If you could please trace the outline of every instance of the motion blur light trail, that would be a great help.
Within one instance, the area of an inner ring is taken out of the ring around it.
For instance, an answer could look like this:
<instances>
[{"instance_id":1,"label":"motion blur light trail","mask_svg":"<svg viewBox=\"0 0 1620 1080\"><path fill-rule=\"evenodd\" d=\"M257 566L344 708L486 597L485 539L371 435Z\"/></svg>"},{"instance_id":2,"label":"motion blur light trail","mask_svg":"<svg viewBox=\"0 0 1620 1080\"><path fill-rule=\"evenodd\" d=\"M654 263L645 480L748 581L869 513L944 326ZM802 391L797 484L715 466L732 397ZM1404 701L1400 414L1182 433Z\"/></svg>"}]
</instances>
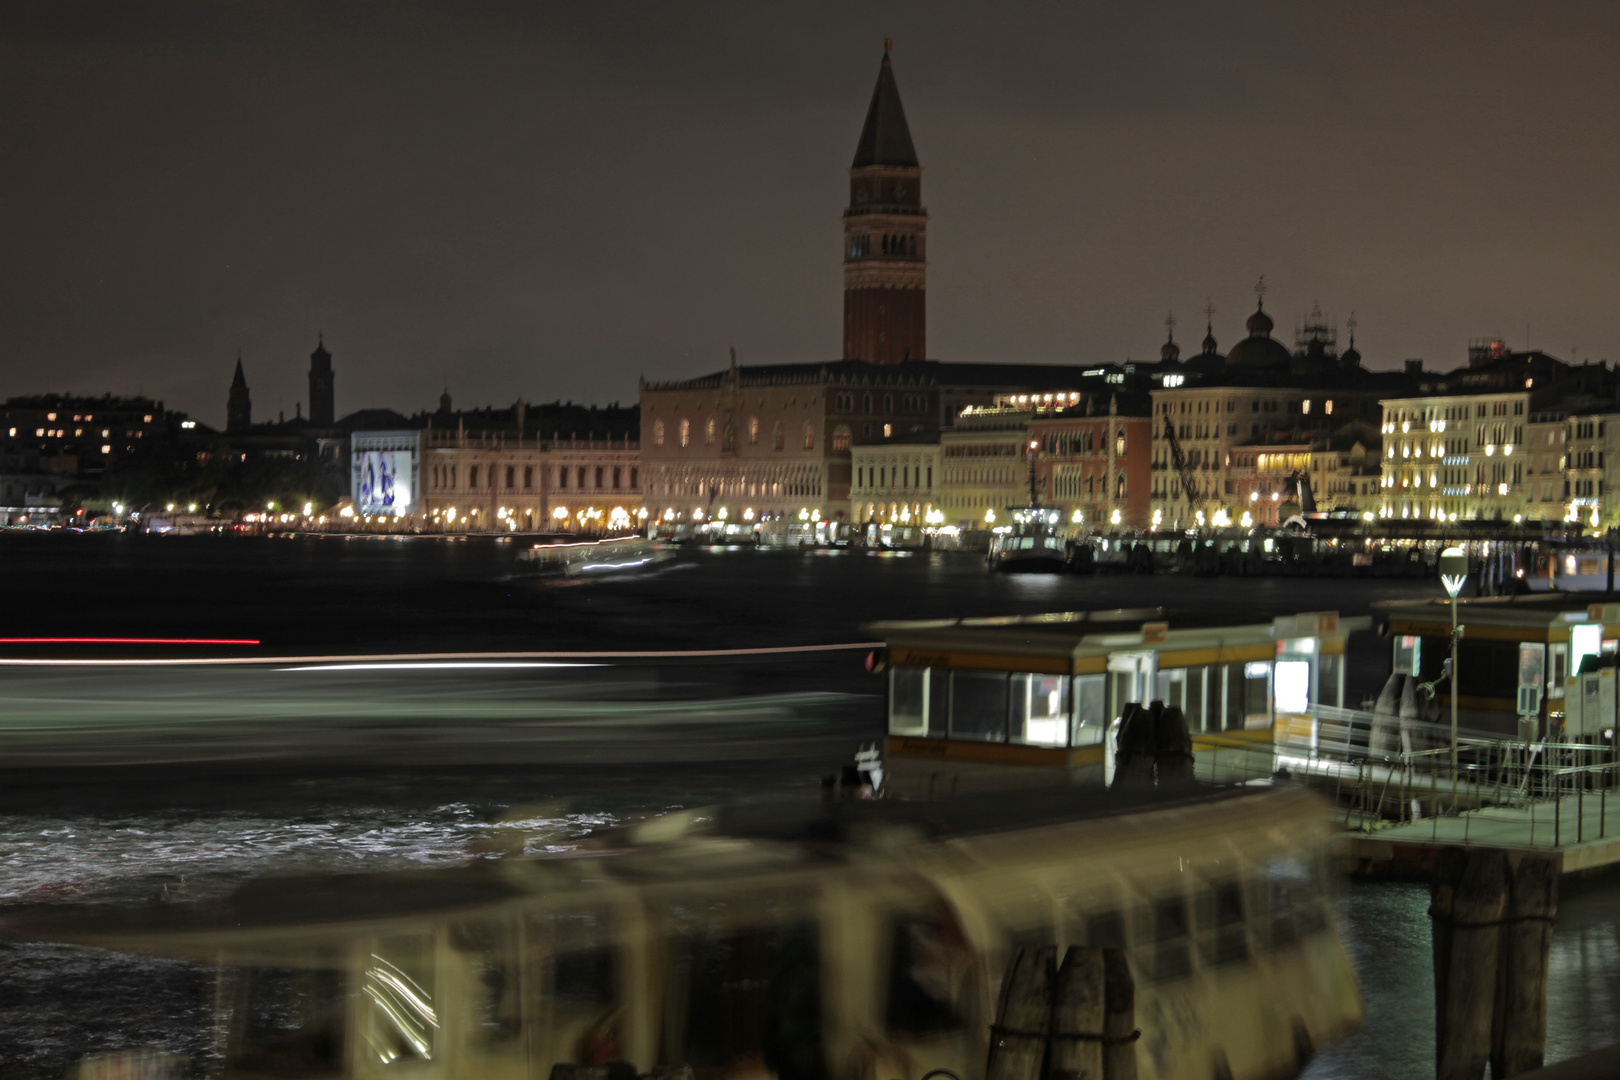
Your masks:
<instances>
[{"instance_id":1,"label":"motion blur light trail","mask_svg":"<svg viewBox=\"0 0 1620 1080\"><path fill-rule=\"evenodd\" d=\"M256 639L200 638L144 638L122 637L2 637L0 644L109 644L132 645L260 645L261 641Z\"/></svg>"},{"instance_id":2,"label":"motion blur light trail","mask_svg":"<svg viewBox=\"0 0 1620 1080\"><path fill-rule=\"evenodd\" d=\"M699 650L654 650L534 651L463 653L356 654L327 656L311 655L268 657L149 658L127 659L0 658L0 666L32 666L49 667L72 666L217 666L311 664L433 662L487 660L640 660L745 658L755 656L810 654L882 648L883 642L870 642Z\"/></svg>"}]
</instances>

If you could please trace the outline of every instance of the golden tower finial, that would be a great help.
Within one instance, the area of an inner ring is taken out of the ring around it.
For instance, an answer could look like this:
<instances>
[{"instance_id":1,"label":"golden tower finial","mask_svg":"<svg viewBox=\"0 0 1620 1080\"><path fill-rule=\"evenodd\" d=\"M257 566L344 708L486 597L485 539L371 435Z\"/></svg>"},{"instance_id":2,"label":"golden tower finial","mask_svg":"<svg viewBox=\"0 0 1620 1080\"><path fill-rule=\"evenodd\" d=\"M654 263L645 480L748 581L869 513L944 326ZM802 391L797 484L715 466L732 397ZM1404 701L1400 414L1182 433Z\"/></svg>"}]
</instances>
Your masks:
<instances>
[{"instance_id":1,"label":"golden tower finial","mask_svg":"<svg viewBox=\"0 0 1620 1080\"><path fill-rule=\"evenodd\" d=\"M886 37L884 40L884 50L885 54L891 53L893 50L893 41L892 37Z\"/></svg>"}]
</instances>

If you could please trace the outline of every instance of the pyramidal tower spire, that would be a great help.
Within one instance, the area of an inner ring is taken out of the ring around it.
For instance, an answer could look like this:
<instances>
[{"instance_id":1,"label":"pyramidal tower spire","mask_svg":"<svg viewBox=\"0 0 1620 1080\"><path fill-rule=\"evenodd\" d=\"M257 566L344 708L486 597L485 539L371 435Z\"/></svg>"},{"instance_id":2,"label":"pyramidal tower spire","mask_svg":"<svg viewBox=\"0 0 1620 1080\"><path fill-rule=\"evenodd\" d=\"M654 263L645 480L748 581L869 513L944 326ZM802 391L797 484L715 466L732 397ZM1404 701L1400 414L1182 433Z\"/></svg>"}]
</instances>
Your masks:
<instances>
[{"instance_id":1,"label":"pyramidal tower spire","mask_svg":"<svg viewBox=\"0 0 1620 1080\"><path fill-rule=\"evenodd\" d=\"M843 357L872 363L889 364L925 359L925 290L927 213L920 200L921 171L901 102L891 63L892 40L886 40L877 80L850 170L850 202L843 216L845 297Z\"/></svg>"},{"instance_id":2,"label":"pyramidal tower spire","mask_svg":"<svg viewBox=\"0 0 1620 1080\"><path fill-rule=\"evenodd\" d=\"M233 378L228 394L226 431L231 432L243 431L251 426L251 399L243 367L240 350L239 349Z\"/></svg>"}]
</instances>

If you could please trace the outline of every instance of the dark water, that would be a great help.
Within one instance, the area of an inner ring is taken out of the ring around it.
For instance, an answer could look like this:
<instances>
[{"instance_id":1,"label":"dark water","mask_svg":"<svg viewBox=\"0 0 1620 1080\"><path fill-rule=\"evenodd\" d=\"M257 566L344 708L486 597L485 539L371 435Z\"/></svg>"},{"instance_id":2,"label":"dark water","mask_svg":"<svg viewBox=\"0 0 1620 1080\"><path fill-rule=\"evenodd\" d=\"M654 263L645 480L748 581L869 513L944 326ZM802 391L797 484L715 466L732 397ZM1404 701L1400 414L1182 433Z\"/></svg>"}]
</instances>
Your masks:
<instances>
[{"instance_id":1,"label":"dark water","mask_svg":"<svg viewBox=\"0 0 1620 1080\"><path fill-rule=\"evenodd\" d=\"M881 734L881 689L855 651L702 662L658 658L586 668L429 672L384 684L361 671L326 683L291 666L184 674L176 670L0 668L0 903L149 903L161 897L218 895L259 874L450 864L493 852L555 850L594 829L678 807L792 791L810 792L860 742ZM988 575L972 555L691 550L653 572L581 583L512 578L513 546L489 541L0 536L0 585L11 615L7 635L259 637L272 655L737 648L862 642L868 621L1160 604L1211 610L1365 613L1374 601L1433 594L1433 583ZM209 1067L205 975L185 965L51 946L0 946L0 1077L56 1077L84 1054L128 1046L165 1046ZM1353 884L1343 899L1344 926L1369 1006L1367 1027L1322 1053L1308 1077L1432 1076L1433 1025L1425 890L1409 886ZM1555 936L1549 1060L1620 1040L1619 888L1604 881L1570 887ZM1352 641L1350 699L1372 694L1384 678L1385 644L1370 633ZM60 648L8 647L4 655L67 656Z\"/></svg>"}]
</instances>

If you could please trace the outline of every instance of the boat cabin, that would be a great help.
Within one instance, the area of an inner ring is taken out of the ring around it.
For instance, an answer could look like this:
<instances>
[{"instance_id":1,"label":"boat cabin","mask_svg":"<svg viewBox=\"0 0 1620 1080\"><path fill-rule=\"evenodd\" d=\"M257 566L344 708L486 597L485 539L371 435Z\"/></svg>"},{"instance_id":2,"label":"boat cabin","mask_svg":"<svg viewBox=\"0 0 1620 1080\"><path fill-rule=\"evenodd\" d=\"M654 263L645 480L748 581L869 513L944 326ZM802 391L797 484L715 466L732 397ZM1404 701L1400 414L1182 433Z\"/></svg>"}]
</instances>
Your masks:
<instances>
[{"instance_id":1,"label":"boat cabin","mask_svg":"<svg viewBox=\"0 0 1620 1080\"><path fill-rule=\"evenodd\" d=\"M885 641L889 687L885 782L898 794L937 796L1039 784L1111 784L1114 732L1127 704L1159 701L1182 710L1192 734L1198 773L1202 779L1229 779L1242 775L1271 775L1275 740L1312 738L1315 705L1343 706L1345 637L1370 623L1366 618L1342 619L1333 612L1281 616L1175 611L1160 607L996 618L876 623L867 628Z\"/></svg>"},{"instance_id":2,"label":"boat cabin","mask_svg":"<svg viewBox=\"0 0 1620 1080\"><path fill-rule=\"evenodd\" d=\"M1617 644L1620 640L1620 603L1583 603L1580 598L1556 594L1469 598L1457 600L1459 679L1463 689L1458 700L1459 726L1485 732L1553 741L1578 741L1600 737L1615 728ZM1450 600L1438 599L1381 604L1382 631L1391 638L1392 671L1427 682L1439 679L1451 652L1452 613ZM1448 678L1436 684L1435 697L1443 712L1449 715L1452 686Z\"/></svg>"}]
</instances>

